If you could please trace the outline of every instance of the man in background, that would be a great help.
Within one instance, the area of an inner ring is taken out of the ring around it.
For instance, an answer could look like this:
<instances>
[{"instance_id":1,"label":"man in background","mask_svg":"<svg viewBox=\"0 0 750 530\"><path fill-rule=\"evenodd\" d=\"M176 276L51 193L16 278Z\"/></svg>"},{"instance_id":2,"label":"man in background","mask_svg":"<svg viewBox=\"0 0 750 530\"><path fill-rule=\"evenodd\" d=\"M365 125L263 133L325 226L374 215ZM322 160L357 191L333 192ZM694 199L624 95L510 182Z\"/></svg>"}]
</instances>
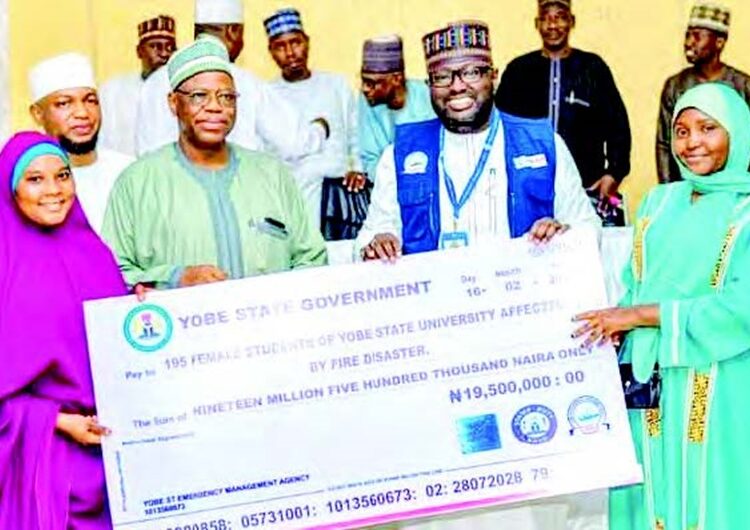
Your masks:
<instances>
[{"instance_id":1,"label":"man in background","mask_svg":"<svg viewBox=\"0 0 750 530\"><path fill-rule=\"evenodd\" d=\"M244 6L242 0L195 0L195 37L204 34L211 35L223 42L227 49L231 63L232 76L238 93L237 122L228 140L248 149L273 152L287 162L320 151L329 134L328 124L321 117L310 122L302 119L287 102L277 96L266 83L235 64L244 47ZM177 141L179 134L177 120L170 111L167 101L170 88L167 72L162 69L154 73L146 82L141 92L138 113L138 127L136 145L139 156L167 144Z\"/></svg>"},{"instance_id":2,"label":"man in background","mask_svg":"<svg viewBox=\"0 0 750 530\"><path fill-rule=\"evenodd\" d=\"M311 71L308 64L310 38L304 30L300 13L292 8L285 8L277 11L263 22L268 36L268 49L274 61L280 70L281 76L270 84L272 90L291 105L304 120L312 121L318 117L324 117L330 128L330 137L322 151L296 160L292 165L292 169L309 210L312 222L319 227L321 219L321 192L324 178L344 178L345 185L358 192L364 185L365 179L359 154L356 106L353 92L344 76L327 72Z\"/></svg>"},{"instance_id":3,"label":"man in background","mask_svg":"<svg viewBox=\"0 0 750 530\"><path fill-rule=\"evenodd\" d=\"M406 80L402 40L397 34L367 40L364 44L361 71L362 93L358 103L358 112L360 151L364 169L370 180L374 181L377 163L386 147L393 142L396 125L427 120L435 117L430 100L429 88L423 80Z\"/></svg>"},{"instance_id":4,"label":"man in background","mask_svg":"<svg viewBox=\"0 0 750 530\"><path fill-rule=\"evenodd\" d=\"M630 170L631 135L627 113L611 72L599 55L571 47L570 36L576 20L572 11L571 0L538 0L538 8L535 26L542 40L542 49L525 54L511 61L505 69L495 97L498 108L504 112L529 118L546 118L566 143L580 172L583 186L601 199L616 200L619 186Z\"/></svg>"},{"instance_id":5,"label":"man in background","mask_svg":"<svg viewBox=\"0 0 750 530\"><path fill-rule=\"evenodd\" d=\"M115 181L123 169L133 161L131 157L97 146L101 122L101 112L93 70L89 58L77 53L66 53L40 62L30 70L29 78L33 103L30 107L30 113L35 122L44 129L46 133L58 139L63 149L69 154L76 187L76 194L92 228L99 233L101 229L108 197Z\"/></svg>"},{"instance_id":6,"label":"man in background","mask_svg":"<svg viewBox=\"0 0 750 530\"><path fill-rule=\"evenodd\" d=\"M159 68L166 64L176 47L176 31L174 18L166 15L159 15L158 17L141 22L138 26L138 43L136 47L136 54L141 63L141 72L116 77L104 83L99 91L103 117L100 138L101 146L132 156L137 155L135 146L137 107L141 89L147 78Z\"/></svg>"},{"instance_id":7,"label":"man in background","mask_svg":"<svg viewBox=\"0 0 750 530\"><path fill-rule=\"evenodd\" d=\"M656 149L656 159L659 182L663 183L677 181L682 179L671 149L671 124L673 110L676 102L682 94L695 85L705 82L720 82L734 87L750 105L750 77L745 73L722 62L721 55L727 42L730 22L730 11L726 8L711 4L698 3L692 8L684 41L685 56L690 65L666 81L662 90L657 128Z\"/></svg>"}]
</instances>

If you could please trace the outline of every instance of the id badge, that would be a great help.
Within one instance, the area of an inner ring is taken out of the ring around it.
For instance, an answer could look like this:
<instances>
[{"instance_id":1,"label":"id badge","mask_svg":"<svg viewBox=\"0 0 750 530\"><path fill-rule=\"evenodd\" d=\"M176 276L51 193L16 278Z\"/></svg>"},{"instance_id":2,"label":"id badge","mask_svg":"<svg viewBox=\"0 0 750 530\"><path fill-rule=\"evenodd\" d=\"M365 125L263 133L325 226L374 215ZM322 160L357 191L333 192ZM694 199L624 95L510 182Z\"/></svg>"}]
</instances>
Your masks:
<instances>
[{"instance_id":1,"label":"id badge","mask_svg":"<svg viewBox=\"0 0 750 530\"><path fill-rule=\"evenodd\" d=\"M443 232L440 236L440 248L442 249L459 248L468 246L469 242L468 233L465 231L454 231L450 232Z\"/></svg>"}]
</instances>

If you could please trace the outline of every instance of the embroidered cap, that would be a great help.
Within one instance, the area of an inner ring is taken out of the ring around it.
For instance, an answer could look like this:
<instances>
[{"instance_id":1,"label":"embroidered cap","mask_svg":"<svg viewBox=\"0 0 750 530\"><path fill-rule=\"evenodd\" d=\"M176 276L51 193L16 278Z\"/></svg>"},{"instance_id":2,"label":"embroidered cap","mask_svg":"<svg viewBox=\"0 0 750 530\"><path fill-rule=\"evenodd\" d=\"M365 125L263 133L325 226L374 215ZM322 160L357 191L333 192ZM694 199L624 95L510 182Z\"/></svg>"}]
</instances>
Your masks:
<instances>
[{"instance_id":1,"label":"embroidered cap","mask_svg":"<svg viewBox=\"0 0 750 530\"><path fill-rule=\"evenodd\" d=\"M211 71L220 71L232 76L228 53L223 43L215 37L204 34L199 36L197 40L173 54L167 64L167 69L170 85L173 90L177 88L186 80L200 73Z\"/></svg>"},{"instance_id":2,"label":"embroidered cap","mask_svg":"<svg viewBox=\"0 0 750 530\"><path fill-rule=\"evenodd\" d=\"M175 39L176 37L176 25L173 17L165 15L159 15L158 17L141 22L138 26L138 32L139 42L142 42L147 39L155 37L165 37Z\"/></svg>"},{"instance_id":3,"label":"embroidered cap","mask_svg":"<svg viewBox=\"0 0 750 530\"><path fill-rule=\"evenodd\" d=\"M692 9L687 27L704 28L724 34L728 34L730 22L730 10L723 6L711 3L697 3Z\"/></svg>"},{"instance_id":4,"label":"embroidered cap","mask_svg":"<svg viewBox=\"0 0 750 530\"><path fill-rule=\"evenodd\" d=\"M293 8L284 8L277 11L272 15L263 21L267 35L269 39L276 37L285 33L296 32L304 32L300 12Z\"/></svg>"},{"instance_id":5,"label":"embroidered cap","mask_svg":"<svg viewBox=\"0 0 750 530\"><path fill-rule=\"evenodd\" d=\"M446 60L456 58L475 57L492 63L489 29L486 23L479 21L460 21L451 23L447 26L429 33L423 37L423 45L428 69L436 63Z\"/></svg>"},{"instance_id":6,"label":"embroidered cap","mask_svg":"<svg viewBox=\"0 0 750 530\"><path fill-rule=\"evenodd\" d=\"M382 73L389 73L402 72L404 68L403 45L401 37L397 35L389 35L366 40L363 45L362 72L373 73L377 74Z\"/></svg>"}]
</instances>

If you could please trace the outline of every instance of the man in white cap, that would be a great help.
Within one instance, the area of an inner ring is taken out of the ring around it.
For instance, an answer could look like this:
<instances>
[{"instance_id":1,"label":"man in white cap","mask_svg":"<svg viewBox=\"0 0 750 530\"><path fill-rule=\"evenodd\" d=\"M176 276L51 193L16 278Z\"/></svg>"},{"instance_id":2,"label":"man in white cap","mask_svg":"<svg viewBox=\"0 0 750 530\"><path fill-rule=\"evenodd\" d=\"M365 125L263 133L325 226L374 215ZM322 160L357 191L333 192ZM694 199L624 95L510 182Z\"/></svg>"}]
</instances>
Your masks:
<instances>
[{"instance_id":1,"label":"man in white cap","mask_svg":"<svg viewBox=\"0 0 750 530\"><path fill-rule=\"evenodd\" d=\"M320 233L311 223L301 195L287 167L273 155L248 150L228 142L227 138L235 123L239 101L226 48L217 38L205 35L192 44L177 51L163 70L167 71L170 86L169 105L179 123L179 140L143 156L124 172L113 189L104 224L103 237L110 243L128 284L134 286L139 283L162 288L181 287L239 278L326 263L326 248Z\"/></svg>"},{"instance_id":2,"label":"man in white cap","mask_svg":"<svg viewBox=\"0 0 750 530\"><path fill-rule=\"evenodd\" d=\"M29 107L31 116L48 134L58 139L62 147L70 156L76 187L76 194L93 229L100 232L110 190L122 170L133 161L130 157L107 149L96 149L101 120L101 112L93 70L89 58L77 53L67 53L40 62L31 69L29 76L33 104Z\"/></svg>"},{"instance_id":3,"label":"man in white cap","mask_svg":"<svg viewBox=\"0 0 750 530\"><path fill-rule=\"evenodd\" d=\"M141 89L146 79L158 69L166 64L176 47L176 32L175 21L171 16L160 15L138 24L138 43L136 47L136 53L141 63L140 72L119 76L109 80L103 84L99 91L103 117L100 139L100 145L131 156L137 155L135 147L137 108Z\"/></svg>"},{"instance_id":4,"label":"man in white cap","mask_svg":"<svg viewBox=\"0 0 750 530\"><path fill-rule=\"evenodd\" d=\"M309 122L302 119L287 102L277 96L266 83L233 64L243 49L244 13L242 0L195 0L195 37L204 34L213 35L222 41L228 50L233 78L239 95L236 126L228 139L234 143L249 149L271 151L285 160L289 161L321 150L329 134L328 124L321 118ZM139 156L178 139L177 121L169 110L167 99L170 90L167 72L162 69L158 71L147 80L141 92L138 111L136 148Z\"/></svg>"},{"instance_id":5,"label":"man in white cap","mask_svg":"<svg viewBox=\"0 0 750 530\"><path fill-rule=\"evenodd\" d=\"M269 39L268 50L281 72L281 77L271 83L272 89L293 106L300 116L310 121L319 116L324 116L331 129L331 137L321 152L301 158L292 165L294 173L315 225L320 225L321 215L322 185L325 178L344 178L344 182L352 191L359 191L366 184L359 153L357 126L357 112L353 90L344 76L327 72L311 71L308 64L309 46L310 40L303 27L300 13L294 8L282 8L265 20L264 25Z\"/></svg>"}]
</instances>

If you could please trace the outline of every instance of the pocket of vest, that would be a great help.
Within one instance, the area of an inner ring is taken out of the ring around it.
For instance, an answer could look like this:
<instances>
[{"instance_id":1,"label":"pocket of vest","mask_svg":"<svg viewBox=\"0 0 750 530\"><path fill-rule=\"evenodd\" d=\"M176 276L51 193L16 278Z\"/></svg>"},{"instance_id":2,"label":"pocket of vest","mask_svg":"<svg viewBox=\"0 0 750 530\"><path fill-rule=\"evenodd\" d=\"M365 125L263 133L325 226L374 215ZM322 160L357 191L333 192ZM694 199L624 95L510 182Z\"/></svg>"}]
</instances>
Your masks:
<instances>
[{"instance_id":1,"label":"pocket of vest","mask_svg":"<svg viewBox=\"0 0 750 530\"><path fill-rule=\"evenodd\" d=\"M404 243L411 241L417 241L423 239L430 230L432 196L425 183L415 182L410 185L398 190L398 198L400 206L403 227L402 232Z\"/></svg>"},{"instance_id":2,"label":"pocket of vest","mask_svg":"<svg viewBox=\"0 0 750 530\"><path fill-rule=\"evenodd\" d=\"M524 175L522 186L526 196L530 199L545 203L554 200L555 193L554 186L554 178L550 178L545 174L540 175L536 174L531 175Z\"/></svg>"}]
</instances>

